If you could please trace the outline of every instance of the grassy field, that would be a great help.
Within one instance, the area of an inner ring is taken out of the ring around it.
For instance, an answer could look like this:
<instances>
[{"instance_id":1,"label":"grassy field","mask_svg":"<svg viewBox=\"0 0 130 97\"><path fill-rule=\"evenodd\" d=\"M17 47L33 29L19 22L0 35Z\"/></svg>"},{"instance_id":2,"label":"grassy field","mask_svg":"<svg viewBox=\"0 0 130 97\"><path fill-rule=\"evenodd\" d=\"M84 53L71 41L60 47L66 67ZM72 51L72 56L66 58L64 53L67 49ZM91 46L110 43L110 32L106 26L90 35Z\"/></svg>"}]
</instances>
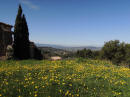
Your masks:
<instances>
[{"instance_id":1,"label":"grassy field","mask_svg":"<svg viewBox=\"0 0 130 97\"><path fill-rule=\"evenodd\" d=\"M0 61L0 96L3 97L130 97L130 69L121 67L118 67L114 66L111 62L96 60L75 59L75 60L50 61L45 60L45 61L28 60L22 61Z\"/></svg>"}]
</instances>

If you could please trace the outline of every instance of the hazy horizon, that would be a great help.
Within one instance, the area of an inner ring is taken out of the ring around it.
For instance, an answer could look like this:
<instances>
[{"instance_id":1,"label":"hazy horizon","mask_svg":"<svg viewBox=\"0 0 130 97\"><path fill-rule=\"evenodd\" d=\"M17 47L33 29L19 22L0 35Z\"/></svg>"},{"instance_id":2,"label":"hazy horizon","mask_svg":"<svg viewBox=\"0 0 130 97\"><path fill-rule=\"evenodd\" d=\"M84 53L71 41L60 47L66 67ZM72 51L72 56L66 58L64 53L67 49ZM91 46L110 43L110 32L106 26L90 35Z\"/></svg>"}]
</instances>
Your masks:
<instances>
[{"instance_id":1,"label":"hazy horizon","mask_svg":"<svg viewBox=\"0 0 130 97\"><path fill-rule=\"evenodd\" d=\"M39 44L48 45L53 45L66 47L90 47L88 46L93 47L103 47L103 45L99 46L100 45L69 45L61 44L57 44L45 43L39 43L35 42L35 44Z\"/></svg>"},{"instance_id":2,"label":"hazy horizon","mask_svg":"<svg viewBox=\"0 0 130 97\"><path fill-rule=\"evenodd\" d=\"M110 40L119 40L128 43L130 43L130 37L129 39L130 33L130 1L128 0L37 0L1 0L0 7L0 11L1 13L0 18L0 22L8 23L9 24L14 25L17 12L18 8L18 5L21 4L23 9L23 13L25 14L27 21L29 29L30 35L30 40L36 43L49 44L68 46L95 46L99 47L103 46L104 42L106 42Z\"/></svg>"}]
</instances>

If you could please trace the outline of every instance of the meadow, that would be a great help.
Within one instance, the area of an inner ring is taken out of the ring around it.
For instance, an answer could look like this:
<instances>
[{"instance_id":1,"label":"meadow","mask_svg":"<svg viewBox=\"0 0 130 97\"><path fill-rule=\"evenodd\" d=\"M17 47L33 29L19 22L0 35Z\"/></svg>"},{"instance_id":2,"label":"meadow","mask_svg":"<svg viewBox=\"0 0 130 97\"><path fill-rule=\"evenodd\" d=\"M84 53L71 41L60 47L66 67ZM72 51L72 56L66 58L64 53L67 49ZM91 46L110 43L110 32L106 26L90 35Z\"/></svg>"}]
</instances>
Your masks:
<instances>
[{"instance_id":1,"label":"meadow","mask_svg":"<svg viewBox=\"0 0 130 97\"><path fill-rule=\"evenodd\" d=\"M107 61L94 60L82 59L75 59L73 60L68 60L52 61L44 60L40 61L32 60L14 61L10 60L11 61L0 61L0 96L3 97L130 97L130 68L118 67L112 64L111 62Z\"/></svg>"}]
</instances>

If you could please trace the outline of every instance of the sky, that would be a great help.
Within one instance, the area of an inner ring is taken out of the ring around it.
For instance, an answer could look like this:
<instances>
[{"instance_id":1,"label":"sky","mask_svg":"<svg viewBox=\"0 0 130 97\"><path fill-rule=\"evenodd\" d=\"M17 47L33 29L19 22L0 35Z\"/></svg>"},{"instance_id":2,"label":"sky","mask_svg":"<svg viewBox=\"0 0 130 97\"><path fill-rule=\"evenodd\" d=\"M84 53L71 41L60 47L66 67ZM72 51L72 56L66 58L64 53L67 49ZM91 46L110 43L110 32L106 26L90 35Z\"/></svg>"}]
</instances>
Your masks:
<instances>
[{"instance_id":1,"label":"sky","mask_svg":"<svg viewBox=\"0 0 130 97\"><path fill-rule=\"evenodd\" d=\"M104 43L110 40L119 40L122 42L130 43L130 0L1 0L0 5L0 22L3 22L9 24L14 25L18 9L18 5L20 4L22 5L23 13L25 14L27 21L29 29L30 36L30 40L35 42L36 43L51 44L55 44L67 46L103 46Z\"/></svg>"}]
</instances>

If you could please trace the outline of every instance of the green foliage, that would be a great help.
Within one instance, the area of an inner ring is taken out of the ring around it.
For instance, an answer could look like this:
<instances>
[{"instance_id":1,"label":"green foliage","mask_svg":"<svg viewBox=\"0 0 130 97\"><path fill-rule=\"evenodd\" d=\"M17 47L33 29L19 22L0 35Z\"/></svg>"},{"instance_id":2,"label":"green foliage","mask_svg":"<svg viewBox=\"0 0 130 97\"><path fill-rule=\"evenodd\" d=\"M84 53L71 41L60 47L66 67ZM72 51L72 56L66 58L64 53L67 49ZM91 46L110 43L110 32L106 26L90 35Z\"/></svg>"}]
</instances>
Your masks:
<instances>
[{"instance_id":1,"label":"green foliage","mask_svg":"<svg viewBox=\"0 0 130 97\"><path fill-rule=\"evenodd\" d=\"M129 44L125 44L123 41L121 44L119 40L117 40L111 41L113 40L110 41L105 43L105 44L101 51L101 58L104 59L112 61L113 63L118 65L122 63L125 63L130 64L130 60L129 62L130 58L130 54L129 56L130 52L130 45Z\"/></svg>"},{"instance_id":2,"label":"green foliage","mask_svg":"<svg viewBox=\"0 0 130 97\"><path fill-rule=\"evenodd\" d=\"M100 59L100 50L98 51L92 51L93 53L93 59Z\"/></svg>"},{"instance_id":3,"label":"green foliage","mask_svg":"<svg viewBox=\"0 0 130 97\"><path fill-rule=\"evenodd\" d=\"M130 44L126 44L125 47L125 58L124 59L126 60L124 60L126 64L129 64L129 69L130 67Z\"/></svg>"},{"instance_id":4,"label":"green foliage","mask_svg":"<svg viewBox=\"0 0 130 97\"><path fill-rule=\"evenodd\" d=\"M78 57L87 58L92 58L92 51L89 49L85 49L77 51L77 55Z\"/></svg>"},{"instance_id":5,"label":"green foliage","mask_svg":"<svg viewBox=\"0 0 130 97\"><path fill-rule=\"evenodd\" d=\"M99 56L99 51L93 51L89 49L85 49L81 50L78 50L76 54L78 56L76 57L86 58L93 59L97 59Z\"/></svg>"},{"instance_id":6,"label":"green foliage","mask_svg":"<svg viewBox=\"0 0 130 97\"><path fill-rule=\"evenodd\" d=\"M110 60L117 64L122 63L120 62L124 60L125 52L125 44L124 43L120 43L119 40L111 41L113 40L110 41L105 43L105 44L101 51L101 57L104 59Z\"/></svg>"},{"instance_id":7,"label":"green foliage","mask_svg":"<svg viewBox=\"0 0 130 97\"><path fill-rule=\"evenodd\" d=\"M119 41L117 40L113 41L110 41L105 43L104 47L102 48L101 53L102 54L101 57L105 59L112 60L114 57L115 59L115 55L117 52L118 48L120 45Z\"/></svg>"},{"instance_id":8,"label":"green foliage","mask_svg":"<svg viewBox=\"0 0 130 97\"><path fill-rule=\"evenodd\" d=\"M0 96L4 97L130 97L130 69L122 67L113 66L109 61L92 60L80 59L77 59L73 60L52 61L43 60L45 61L26 60L20 61L0 61Z\"/></svg>"},{"instance_id":9,"label":"green foliage","mask_svg":"<svg viewBox=\"0 0 130 97\"><path fill-rule=\"evenodd\" d=\"M79 57L84 58L94 59L98 59L109 60L113 62L114 64L118 65L122 65L129 66L130 68L130 44L127 44L123 42L121 42L118 40L112 40L107 42L106 42L100 51L94 51L87 49L89 50L84 49L82 50L78 50L76 54L78 58Z\"/></svg>"}]
</instances>

